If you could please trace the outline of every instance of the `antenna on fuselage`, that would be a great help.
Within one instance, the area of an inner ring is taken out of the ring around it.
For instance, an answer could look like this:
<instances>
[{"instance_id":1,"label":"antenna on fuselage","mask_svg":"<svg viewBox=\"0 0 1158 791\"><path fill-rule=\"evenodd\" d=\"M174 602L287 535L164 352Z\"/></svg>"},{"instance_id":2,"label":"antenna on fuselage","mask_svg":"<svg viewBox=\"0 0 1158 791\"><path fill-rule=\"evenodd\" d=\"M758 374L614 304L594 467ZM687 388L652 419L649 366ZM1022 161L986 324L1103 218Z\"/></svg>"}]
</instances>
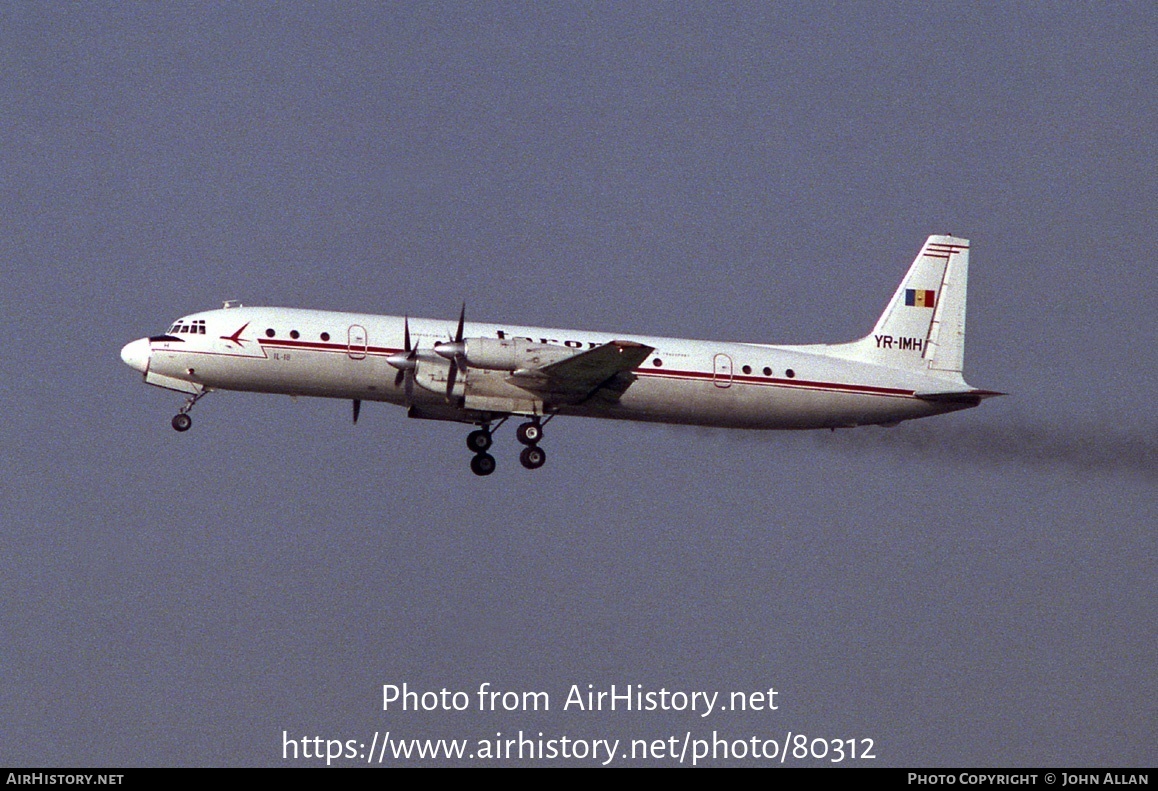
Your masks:
<instances>
[{"instance_id":1,"label":"antenna on fuselage","mask_svg":"<svg viewBox=\"0 0 1158 791\"><path fill-rule=\"evenodd\" d=\"M223 302L223 309L228 309L240 307L244 307L240 300L234 299L228 299Z\"/></svg>"}]
</instances>

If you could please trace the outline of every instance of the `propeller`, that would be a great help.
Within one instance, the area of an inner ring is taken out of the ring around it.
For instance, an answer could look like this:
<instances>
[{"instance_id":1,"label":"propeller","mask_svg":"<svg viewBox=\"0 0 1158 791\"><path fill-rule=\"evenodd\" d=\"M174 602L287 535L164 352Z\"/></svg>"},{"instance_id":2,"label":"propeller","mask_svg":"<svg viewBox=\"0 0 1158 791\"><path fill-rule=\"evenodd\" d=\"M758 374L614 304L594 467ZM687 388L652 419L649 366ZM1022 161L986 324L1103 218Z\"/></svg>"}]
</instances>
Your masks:
<instances>
[{"instance_id":1,"label":"propeller","mask_svg":"<svg viewBox=\"0 0 1158 791\"><path fill-rule=\"evenodd\" d=\"M394 386L398 387L405 381L406 398L410 399L412 394L414 375L418 362L418 348L416 343L412 348L408 319L408 315L404 319L404 351L388 356L387 363L399 370L395 378Z\"/></svg>"},{"instance_id":2,"label":"propeller","mask_svg":"<svg viewBox=\"0 0 1158 791\"><path fill-rule=\"evenodd\" d=\"M453 400L453 392L459 370L465 372L467 368L466 347L463 338L465 315L465 301L461 308L457 329L450 342L436 344L434 351L451 362L447 379L447 388L446 397L448 401Z\"/></svg>"}]
</instances>

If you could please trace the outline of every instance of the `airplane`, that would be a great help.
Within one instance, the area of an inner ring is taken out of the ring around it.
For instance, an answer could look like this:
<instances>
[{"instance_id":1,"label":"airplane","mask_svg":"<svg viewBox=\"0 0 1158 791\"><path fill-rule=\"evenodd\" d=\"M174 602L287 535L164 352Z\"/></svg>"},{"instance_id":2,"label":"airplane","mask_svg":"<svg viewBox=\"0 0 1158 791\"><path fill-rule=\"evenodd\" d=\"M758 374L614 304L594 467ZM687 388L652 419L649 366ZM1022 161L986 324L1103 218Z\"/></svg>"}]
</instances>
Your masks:
<instances>
[{"instance_id":1,"label":"airplane","mask_svg":"<svg viewBox=\"0 0 1158 791\"><path fill-rule=\"evenodd\" d=\"M355 424L363 401L381 401L406 407L409 417L475 425L467 437L473 473L490 476L497 464L489 451L495 430L513 416L522 421L516 432L523 467L539 469L547 458L540 444L546 424L561 415L746 429L832 429L897 423L978 406L983 399L1003 393L969 387L963 373L969 241L949 235L930 235L870 334L848 343L797 345L706 341L465 321L465 303L456 323L430 319L272 307L247 307L227 300L223 308L190 314L174 321L165 333L132 341L123 347L120 357L151 385L188 394L171 425L179 433L191 428L190 409L211 390L240 391L349 399Z\"/></svg>"}]
</instances>

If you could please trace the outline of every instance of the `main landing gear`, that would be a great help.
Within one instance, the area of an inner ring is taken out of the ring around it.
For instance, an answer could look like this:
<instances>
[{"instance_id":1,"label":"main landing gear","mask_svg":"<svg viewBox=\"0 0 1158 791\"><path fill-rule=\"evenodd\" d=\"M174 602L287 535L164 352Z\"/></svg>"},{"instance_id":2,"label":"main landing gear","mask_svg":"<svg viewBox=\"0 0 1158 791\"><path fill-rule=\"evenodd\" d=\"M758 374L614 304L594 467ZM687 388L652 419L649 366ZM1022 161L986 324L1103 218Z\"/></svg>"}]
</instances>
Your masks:
<instances>
[{"instance_id":1,"label":"main landing gear","mask_svg":"<svg viewBox=\"0 0 1158 791\"><path fill-rule=\"evenodd\" d=\"M516 432L516 436L519 442L526 446L519 455L520 462L526 469L537 469L543 466L546 460L546 453L537 446L543 435L543 426L546 421L542 421L536 416L519 426ZM487 476L494 472L496 465L495 458L487 452L493 444L492 429L488 424L468 434L466 442L469 449L475 453L470 464L472 472L480 476Z\"/></svg>"},{"instance_id":2,"label":"main landing gear","mask_svg":"<svg viewBox=\"0 0 1158 791\"><path fill-rule=\"evenodd\" d=\"M528 469L536 469L542 466L546 460L546 456L544 451L536 446L528 446L521 451L519 459L522 466Z\"/></svg>"},{"instance_id":3,"label":"main landing gear","mask_svg":"<svg viewBox=\"0 0 1158 791\"><path fill-rule=\"evenodd\" d=\"M470 464L471 469L476 475L483 476L490 475L494 471L496 464L494 457L486 452L491 446L493 441L489 426L471 432L467 438L467 447L475 453Z\"/></svg>"},{"instance_id":4,"label":"main landing gear","mask_svg":"<svg viewBox=\"0 0 1158 791\"><path fill-rule=\"evenodd\" d=\"M478 453L472 459L470 465L472 472L479 476L487 476L494 472L496 465L494 457L486 453Z\"/></svg>"},{"instance_id":5,"label":"main landing gear","mask_svg":"<svg viewBox=\"0 0 1158 791\"><path fill-rule=\"evenodd\" d=\"M522 424L517 428L516 435L518 441L526 446L520 454L520 462L526 469L536 469L542 466L546 460L545 452L537 446L543 435L542 426L537 416L530 421Z\"/></svg>"},{"instance_id":6,"label":"main landing gear","mask_svg":"<svg viewBox=\"0 0 1158 791\"><path fill-rule=\"evenodd\" d=\"M199 392L190 395L183 406L179 410L178 414L173 417L171 423L173 429L179 432L183 432L188 431L192 424L192 420L188 413L196 402L206 395L210 390L204 389Z\"/></svg>"}]
</instances>

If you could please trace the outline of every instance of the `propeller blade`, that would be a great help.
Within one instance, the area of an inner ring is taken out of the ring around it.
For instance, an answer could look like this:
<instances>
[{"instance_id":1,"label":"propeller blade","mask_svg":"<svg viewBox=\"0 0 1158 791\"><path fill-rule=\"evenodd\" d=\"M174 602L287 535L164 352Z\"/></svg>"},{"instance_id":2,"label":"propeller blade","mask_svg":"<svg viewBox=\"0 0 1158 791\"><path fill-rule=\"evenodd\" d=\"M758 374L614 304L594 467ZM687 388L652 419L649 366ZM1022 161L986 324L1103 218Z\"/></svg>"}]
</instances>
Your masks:
<instances>
[{"instance_id":1,"label":"propeller blade","mask_svg":"<svg viewBox=\"0 0 1158 791\"><path fill-rule=\"evenodd\" d=\"M396 376L395 385L396 387L405 380L405 393L408 400L412 400L413 388L417 367L418 347L417 343L411 348L407 345L408 351L406 358L407 363L405 367L400 369ZM409 335L407 334L406 342L409 344Z\"/></svg>"},{"instance_id":2,"label":"propeller blade","mask_svg":"<svg viewBox=\"0 0 1158 791\"><path fill-rule=\"evenodd\" d=\"M453 390L460 370L465 373L467 366L463 337L465 320L465 302L463 302L456 330L448 342L436 344L434 350L439 355L447 359L450 363L447 379L447 388L446 397L448 401L453 401Z\"/></svg>"},{"instance_id":3,"label":"propeller blade","mask_svg":"<svg viewBox=\"0 0 1158 791\"><path fill-rule=\"evenodd\" d=\"M353 422L355 425L358 421L359 416L361 407L361 400L357 399L352 400Z\"/></svg>"},{"instance_id":4,"label":"propeller blade","mask_svg":"<svg viewBox=\"0 0 1158 791\"><path fill-rule=\"evenodd\" d=\"M447 380L447 390L446 397L449 402L453 399L453 391L457 376L457 371L458 367L456 361L451 358Z\"/></svg>"},{"instance_id":5,"label":"propeller blade","mask_svg":"<svg viewBox=\"0 0 1158 791\"><path fill-rule=\"evenodd\" d=\"M404 349L407 353L411 351L411 339L408 321L408 315L404 317Z\"/></svg>"}]
</instances>

